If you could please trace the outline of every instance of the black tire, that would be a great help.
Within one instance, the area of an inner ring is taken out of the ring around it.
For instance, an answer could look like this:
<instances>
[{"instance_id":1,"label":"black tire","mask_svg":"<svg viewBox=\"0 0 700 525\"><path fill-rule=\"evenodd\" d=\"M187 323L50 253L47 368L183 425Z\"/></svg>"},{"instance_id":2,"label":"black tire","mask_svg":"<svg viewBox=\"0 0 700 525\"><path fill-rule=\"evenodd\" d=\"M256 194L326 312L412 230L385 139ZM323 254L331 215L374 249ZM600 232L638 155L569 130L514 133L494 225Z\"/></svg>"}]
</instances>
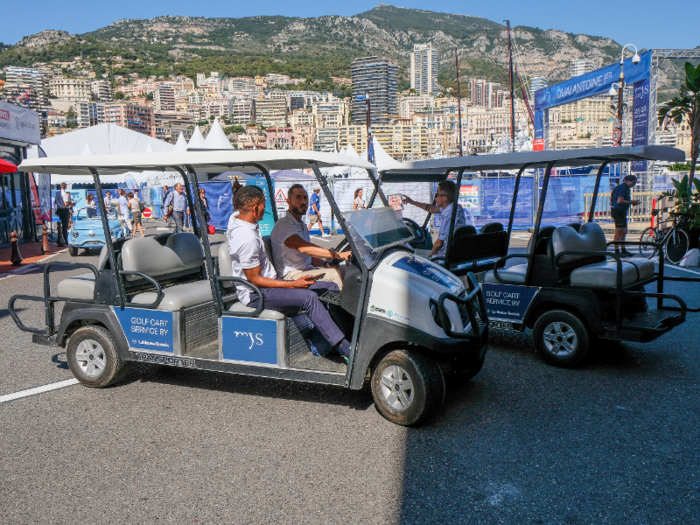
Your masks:
<instances>
[{"instance_id":1,"label":"black tire","mask_svg":"<svg viewBox=\"0 0 700 525\"><path fill-rule=\"evenodd\" d=\"M655 229L648 227L642 233L640 237L640 242L658 242L658 236ZM641 256L647 259L650 259L659 253L657 248L651 246L639 245L639 252Z\"/></svg>"},{"instance_id":2,"label":"black tire","mask_svg":"<svg viewBox=\"0 0 700 525\"><path fill-rule=\"evenodd\" d=\"M573 368L580 364L587 356L590 346L591 337L583 321L577 316L567 311L561 310L552 310L539 317L533 328L533 336L536 349L541 358L548 363L558 367Z\"/></svg>"},{"instance_id":3,"label":"black tire","mask_svg":"<svg viewBox=\"0 0 700 525\"><path fill-rule=\"evenodd\" d=\"M78 255L79 249L78 247L70 246L68 246L68 251L70 256L74 257Z\"/></svg>"},{"instance_id":4,"label":"black tire","mask_svg":"<svg viewBox=\"0 0 700 525\"><path fill-rule=\"evenodd\" d=\"M115 342L108 330L100 326L90 325L79 329L72 334L66 347L67 363L75 378L79 380L83 385L93 388L104 388L121 380L128 373L129 363L124 363L118 353Z\"/></svg>"},{"instance_id":5,"label":"black tire","mask_svg":"<svg viewBox=\"0 0 700 525\"><path fill-rule=\"evenodd\" d=\"M386 355L372 373L371 388L377 410L388 420L399 425L408 426L418 424L437 412L444 402L446 388L442 371L436 362L430 358L417 353L412 353L402 350L395 350ZM410 380L410 389L405 387ZM395 392L403 394L402 396L396 395Z\"/></svg>"},{"instance_id":6,"label":"black tire","mask_svg":"<svg viewBox=\"0 0 700 525\"><path fill-rule=\"evenodd\" d=\"M688 233L681 229L677 229L670 234L666 243L666 258L673 264L678 264L688 251L690 243Z\"/></svg>"}]
</instances>

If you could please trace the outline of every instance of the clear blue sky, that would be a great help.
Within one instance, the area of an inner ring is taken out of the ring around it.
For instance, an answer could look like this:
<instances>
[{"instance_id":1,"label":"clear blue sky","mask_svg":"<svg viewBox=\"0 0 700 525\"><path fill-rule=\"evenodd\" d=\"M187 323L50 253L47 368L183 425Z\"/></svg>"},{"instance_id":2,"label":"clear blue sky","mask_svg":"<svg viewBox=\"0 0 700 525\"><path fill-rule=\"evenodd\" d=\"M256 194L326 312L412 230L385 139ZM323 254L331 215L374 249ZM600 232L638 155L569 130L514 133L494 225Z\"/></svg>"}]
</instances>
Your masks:
<instances>
[{"instance_id":1,"label":"clear blue sky","mask_svg":"<svg viewBox=\"0 0 700 525\"><path fill-rule=\"evenodd\" d=\"M498 22L508 17L513 25L521 25L608 37L621 44L632 43L641 48L694 48L700 45L700 0L639 0L635 2L603 0L574 1L568 0L508 0L469 2L450 0L433 0L429 2L413 0L401 0L400 6L427 10L479 16ZM348 16L369 10L378 4L365 0L350 2L320 2L316 0L238 2L175 0L121 0L102 2L91 0L37 0L10 14L6 10L0 40L6 44L14 44L23 37L47 29L65 30L71 33L85 33L107 25L121 18L150 18L163 15L180 15L214 17L239 17L263 15L276 15L309 17L334 14Z\"/></svg>"}]
</instances>

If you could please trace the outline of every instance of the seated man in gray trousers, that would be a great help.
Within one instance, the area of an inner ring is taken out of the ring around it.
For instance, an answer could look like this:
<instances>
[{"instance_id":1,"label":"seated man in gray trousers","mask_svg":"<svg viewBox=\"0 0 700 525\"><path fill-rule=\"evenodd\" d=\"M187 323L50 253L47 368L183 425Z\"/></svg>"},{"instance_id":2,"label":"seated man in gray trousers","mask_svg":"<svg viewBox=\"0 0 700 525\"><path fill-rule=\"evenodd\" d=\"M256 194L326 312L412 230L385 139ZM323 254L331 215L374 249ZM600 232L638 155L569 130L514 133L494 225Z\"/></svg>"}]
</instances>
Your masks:
<instances>
[{"instance_id":1,"label":"seated man in gray trousers","mask_svg":"<svg viewBox=\"0 0 700 525\"><path fill-rule=\"evenodd\" d=\"M337 284L317 281L311 276L307 275L294 280L285 281L277 278L277 274L267 255L262 237L257 223L263 218L265 211L265 197L263 191L254 186L244 186L235 195L235 208L239 210L239 216L230 220L227 235L232 265L233 276L247 280L260 288L266 309L279 311L288 315L296 315L301 310L305 310L314 325L330 345L347 359L350 354L350 344L345 338L318 297L317 292L322 293L328 290L338 291ZM244 304L256 309L261 299L250 287L236 283L238 299Z\"/></svg>"}]
</instances>

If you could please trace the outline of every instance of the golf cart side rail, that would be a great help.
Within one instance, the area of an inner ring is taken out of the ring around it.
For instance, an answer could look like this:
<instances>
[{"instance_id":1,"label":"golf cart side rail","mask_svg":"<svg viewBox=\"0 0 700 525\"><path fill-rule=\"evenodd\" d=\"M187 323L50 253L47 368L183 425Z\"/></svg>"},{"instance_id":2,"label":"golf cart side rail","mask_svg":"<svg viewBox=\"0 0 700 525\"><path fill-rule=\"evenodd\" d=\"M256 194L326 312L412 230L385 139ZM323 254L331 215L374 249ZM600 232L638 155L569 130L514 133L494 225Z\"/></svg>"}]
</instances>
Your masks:
<instances>
[{"instance_id":1,"label":"golf cart side rail","mask_svg":"<svg viewBox=\"0 0 700 525\"><path fill-rule=\"evenodd\" d=\"M86 304L98 304L97 300L93 299L79 299L56 297L51 297L50 274L51 268L55 267L82 268L88 268L94 275L96 281L98 278L99 272L95 266L89 263L67 262L56 261L48 263L44 265L43 274L43 284L44 292L43 297L24 295L15 295L11 297L8 303L8 311L19 329L26 332L34 333L46 336L51 336L55 335L54 303L58 302L69 301ZM45 309L45 317L46 329L31 328L22 323L16 311L15 304L17 300L31 301L44 303Z\"/></svg>"}]
</instances>

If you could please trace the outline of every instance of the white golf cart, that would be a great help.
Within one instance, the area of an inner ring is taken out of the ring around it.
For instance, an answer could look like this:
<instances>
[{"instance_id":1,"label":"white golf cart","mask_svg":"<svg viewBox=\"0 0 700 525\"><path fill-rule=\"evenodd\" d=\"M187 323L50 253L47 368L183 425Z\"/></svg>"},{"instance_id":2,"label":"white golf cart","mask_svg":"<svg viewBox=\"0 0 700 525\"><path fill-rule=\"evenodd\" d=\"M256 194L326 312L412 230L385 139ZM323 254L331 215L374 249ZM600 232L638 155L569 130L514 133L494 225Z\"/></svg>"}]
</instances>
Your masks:
<instances>
[{"instance_id":1,"label":"white golf cart","mask_svg":"<svg viewBox=\"0 0 700 525\"><path fill-rule=\"evenodd\" d=\"M138 171L175 170L182 175L190 208L197 211L194 232L112 241L102 199L98 199L106 241L97 266L81 263L53 263L46 264L44 297L17 295L9 300L9 311L20 329L34 333L34 342L65 347L68 363L75 377L87 387L106 387L124 376L130 361L342 386L359 390L369 378L377 408L387 419L402 425L416 424L437 411L444 401L445 391L444 373L469 378L480 370L487 347L488 321L481 290L472 276L467 287L447 270L416 255L407 244L413 236L391 207L345 212L339 210L321 168L343 166L364 168L374 180L372 163L335 154L303 151L189 151L128 155L26 159L19 170L59 174L92 174L97 192L101 194L100 175ZM254 284L231 276L231 265L225 240L212 254L209 238L197 225L204 223L196 173L216 174L231 170L260 170L272 190L270 171L285 169L312 169L344 233L353 256L347 264L343 292L320 296L353 347L348 362L312 355L304 328L279 312L265 309L263 302L254 310L237 301L234 283L244 284L256 291ZM46 310L46 328L25 327L16 312L17 301L42 301ZM58 282L58 296L51 296L50 270L57 265L89 269L89 273ZM65 302L58 327L53 319L55 303Z\"/></svg>"}]
</instances>

